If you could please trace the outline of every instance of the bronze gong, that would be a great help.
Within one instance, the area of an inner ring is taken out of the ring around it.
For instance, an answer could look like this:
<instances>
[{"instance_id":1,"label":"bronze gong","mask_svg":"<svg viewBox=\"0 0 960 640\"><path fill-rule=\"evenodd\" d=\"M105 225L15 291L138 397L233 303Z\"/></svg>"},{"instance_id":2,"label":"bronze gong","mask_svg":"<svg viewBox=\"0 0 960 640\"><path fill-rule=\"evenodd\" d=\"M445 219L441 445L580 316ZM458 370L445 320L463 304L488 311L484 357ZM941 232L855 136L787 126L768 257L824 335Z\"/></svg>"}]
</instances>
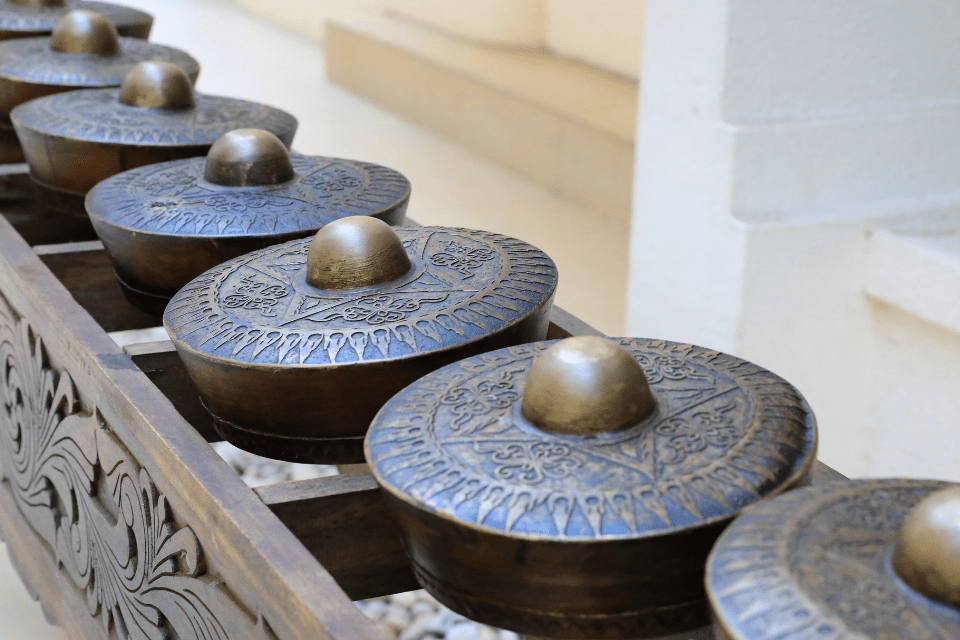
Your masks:
<instances>
[{"instance_id":1,"label":"bronze gong","mask_svg":"<svg viewBox=\"0 0 960 640\"><path fill-rule=\"evenodd\" d=\"M960 485L930 480L874 479L833 482L796 491L751 508L728 528L709 557L707 583L718 640L954 640L960 637Z\"/></svg>"},{"instance_id":2,"label":"bronze gong","mask_svg":"<svg viewBox=\"0 0 960 640\"><path fill-rule=\"evenodd\" d=\"M429 372L464 357L513 344L544 339L557 281L556 267L547 255L523 241L493 233L444 227L393 228L371 216L351 216L327 224L313 238L286 243L236 258L197 277L174 296L164 314L164 324L220 433L233 444L263 456L299 462L348 463L363 462L363 435L378 409L399 390Z\"/></svg>"},{"instance_id":3,"label":"bronze gong","mask_svg":"<svg viewBox=\"0 0 960 640\"><path fill-rule=\"evenodd\" d=\"M0 43L0 162L24 162L23 153L9 118L10 112L16 106L32 99L75 89L88 88L119 87L129 70L140 61L150 60L171 62L184 69L193 83L199 73L199 64L188 54L177 49L136 39L120 37L115 27L107 18L87 10L73 10L63 16L55 26L51 36L12 40Z\"/></svg>"},{"instance_id":4,"label":"bronze gong","mask_svg":"<svg viewBox=\"0 0 960 640\"><path fill-rule=\"evenodd\" d=\"M85 217L84 196L98 182L123 171L150 164L205 155L216 140L226 132L239 128L259 128L273 133L289 148L297 127L297 119L284 111L249 101L195 93L188 77L180 67L166 62L140 62L127 74L120 88L98 89L60 93L30 101L13 109L11 119L18 134L39 199L52 210Z\"/></svg>"},{"instance_id":5,"label":"bronze gong","mask_svg":"<svg viewBox=\"0 0 960 640\"><path fill-rule=\"evenodd\" d=\"M571 639L656 637L698 630L709 622L703 575L708 552L721 531L745 506L808 482L816 453L816 419L795 387L762 367L711 349L657 340L580 337L511 347L462 360L419 379L392 398L375 417L366 439L366 458L400 526L405 548L420 583L443 604L474 620L534 636Z\"/></svg>"},{"instance_id":6,"label":"bronze gong","mask_svg":"<svg viewBox=\"0 0 960 640\"><path fill-rule=\"evenodd\" d=\"M85 10L95 12L109 19L116 27L121 36L146 40L149 36L153 20L151 15L136 9L112 3L77 0L0 0L0 40L42 36L50 34L59 19L68 12L74 10Z\"/></svg>"},{"instance_id":7,"label":"bronze gong","mask_svg":"<svg viewBox=\"0 0 960 640\"><path fill-rule=\"evenodd\" d=\"M264 130L242 129L225 134L212 147L206 158L194 158L147 166L118 174L98 184L86 197L86 210L110 257L127 300L152 315L161 315L171 297L192 279L216 265L258 249L311 235L332 220L354 215L370 215L393 225L403 224L410 195L410 183L400 172L374 164L317 156L291 155L278 138Z\"/></svg>"}]
</instances>

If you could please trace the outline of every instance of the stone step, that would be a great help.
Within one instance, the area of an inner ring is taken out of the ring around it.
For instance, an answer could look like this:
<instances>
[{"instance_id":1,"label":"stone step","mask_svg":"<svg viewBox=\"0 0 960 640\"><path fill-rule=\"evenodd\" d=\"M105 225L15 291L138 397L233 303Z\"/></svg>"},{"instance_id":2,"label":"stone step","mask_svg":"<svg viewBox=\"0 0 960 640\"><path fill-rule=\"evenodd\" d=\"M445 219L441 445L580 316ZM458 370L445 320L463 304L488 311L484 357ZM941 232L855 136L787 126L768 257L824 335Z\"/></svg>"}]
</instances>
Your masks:
<instances>
[{"instance_id":1,"label":"stone step","mask_svg":"<svg viewBox=\"0 0 960 640\"><path fill-rule=\"evenodd\" d=\"M327 73L331 80L428 129L448 137L469 150L498 163L565 198L628 224L630 215L634 136L638 96L638 83L565 58L544 53L515 51L472 43L390 16L360 16L328 20L326 33Z\"/></svg>"},{"instance_id":2,"label":"stone step","mask_svg":"<svg viewBox=\"0 0 960 640\"><path fill-rule=\"evenodd\" d=\"M919 218L905 222L880 225L872 230L867 259L864 282L865 291L873 297L917 316L960 335L960 305L957 300L960 293L960 212L952 211Z\"/></svg>"}]
</instances>

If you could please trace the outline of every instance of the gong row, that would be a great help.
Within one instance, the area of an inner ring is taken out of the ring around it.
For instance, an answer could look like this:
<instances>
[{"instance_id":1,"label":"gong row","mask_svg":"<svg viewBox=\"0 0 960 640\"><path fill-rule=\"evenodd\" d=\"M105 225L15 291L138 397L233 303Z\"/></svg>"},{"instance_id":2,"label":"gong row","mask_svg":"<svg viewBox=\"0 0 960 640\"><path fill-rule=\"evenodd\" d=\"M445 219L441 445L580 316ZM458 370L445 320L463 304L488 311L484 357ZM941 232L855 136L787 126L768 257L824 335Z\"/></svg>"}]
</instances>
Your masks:
<instances>
[{"instance_id":1,"label":"gong row","mask_svg":"<svg viewBox=\"0 0 960 640\"><path fill-rule=\"evenodd\" d=\"M377 164L290 153L297 122L289 113L250 101L203 95L193 89L200 67L186 52L146 42L151 17L112 4L0 1L0 40L0 62L0 160L27 161L39 201L66 218L89 218L110 256L129 303L162 319L217 430L227 440L258 455L298 462L342 464L367 461L398 521L414 571L424 588L453 609L482 622L537 636L564 638L642 638L702 629L712 614L719 639L960 638L960 489L947 483L915 480L845 481L810 487L817 439L814 414L795 387L760 366L711 349L661 340L585 337L546 341L558 270L547 254L520 240L490 232L446 227L404 226L411 188L403 174Z\"/></svg>"}]
</instances>

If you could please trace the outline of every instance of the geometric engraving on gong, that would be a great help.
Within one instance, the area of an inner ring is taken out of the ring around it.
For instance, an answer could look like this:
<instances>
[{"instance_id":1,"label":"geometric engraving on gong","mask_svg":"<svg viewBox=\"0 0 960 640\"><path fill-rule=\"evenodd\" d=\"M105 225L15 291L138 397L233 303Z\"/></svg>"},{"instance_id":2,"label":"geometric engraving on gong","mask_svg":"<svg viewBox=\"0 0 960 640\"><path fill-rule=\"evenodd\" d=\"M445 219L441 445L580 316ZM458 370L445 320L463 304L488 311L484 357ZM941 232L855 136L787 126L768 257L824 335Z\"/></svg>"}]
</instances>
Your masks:
<instances>
[{"instance_id":1,"label":"geometric engraving on gong","mask_svg":"<svg viewBox=\"0 0 960 640\"><path fill-rule=\"evenodd\" d=\"M433 246L447 247L450 232L429 228L401 228L397 231L416 263L422 266L384 291L320 291L303 285L308 240L298 240L225 263L190 282L171 302L166 315L173 331L195 348L242 361L270 363L289 361L303 363L349 362L394 357L425 352L462 343L497 330L532 311L554 290L557 271L548 257L525 243L487 232L453 230L458 234L467 234L481 268L469 267L470 276L463 275L461 264L432 264ZM253 285L270 296L251 294Z\"/></svg>"},{"instance_id":2,"label":"geometric engraving on gong","mask_svg":"<svg viewBox=\"0 0 960 640\"><path fill-rule=\"evenodd\" d=\"M544 435L526 424L519 411L523 383L533 359L545 346L523 345L468 359L445 369L441 380L436 373L411 385L388 403L382 414L390 416L371 431L369 442L379 476L430 508L487 529L563 537L628 536L643 530L668 529L728 516L779 485L808 450L812 433L795 391L788 383L759 367L721 353L690 345L625 339L620 343L638 359L661 406L653 422L594 439ZM757 403L783 410L759 413Z\"/></svg>"}]
</instances>

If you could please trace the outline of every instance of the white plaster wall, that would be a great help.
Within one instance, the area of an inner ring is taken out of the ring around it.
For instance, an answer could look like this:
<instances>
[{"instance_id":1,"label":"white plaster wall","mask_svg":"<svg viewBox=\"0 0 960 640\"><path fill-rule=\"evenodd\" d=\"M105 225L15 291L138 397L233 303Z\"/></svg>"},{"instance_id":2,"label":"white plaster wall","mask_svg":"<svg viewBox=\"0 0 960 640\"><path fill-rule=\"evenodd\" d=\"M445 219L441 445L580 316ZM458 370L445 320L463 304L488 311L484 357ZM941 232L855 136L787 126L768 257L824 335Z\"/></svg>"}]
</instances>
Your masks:
<instances>
[{"instance_id":1,"label":"white plaster wall","mask_svg":"<svg viewBox=\"0 0 960 640\"><path fill-rule=\"evenodd\" d=\"M492 44L515 47L541 48L544 40L544 0L484 0L480 2L473 0L389 0L390 9L399 15L471 40Z\"/></svg>"},{"instance_id":2,"label":"white plaster wall","mask_svg":"<svg viewBox=\"0 0 960 640\"><path fill-rule=\"evenodd\" d=\"M960 4L951 0L917 0L907 3L891 0L783 2L778 0L728 0L723 88L722 120L737 129L736 173L733 177L732 215L748 219L819 218L847 216L872 216L923 210L960 201L960 108L960 47L955 32L960 23Z\"/></svg>"},{"instance_id":3,"label":"white plaster wall","mask_svg":"<svg viewBox=\"0 0 960 640\"><path fill-rule=\"evenodd\" d=\"M807 396L821 424L821 458L849 475L893 475L910 473L960 479L960 368L956 365L960 334L899 310L884 310L864 292L874 227L886 220L917 218L944 207L960 217L960 17L960 5L952 0L858 0L793 3L780 0L647 0L638 130L628 320L629 333L706 344L752 359L789 379ZM931 273L921 265L905 277L921 282ZM960 289L951 303L960 308ZM921 436L905 446L911 432Z\"/></svg>"},{"instance_id":4,"label":"white plaster wall","mask_svg":"<svg viewBox=\"0 0 960 640\"><path fill-rule=\"evenodd\" d=\"M635 79L639 77L641 46L641 35L643 27L644 0L545 0L546 6L545 43L548 49L565 56L577 59L605 70Z\"/></svg>"},{"instance_id":5,"label":"white plaster wall","mask_svg":"<svg viewBox=\"0 0 960 640\"><path fill-rule=\"evenodd\" d=\"M960 96L960 56L955 31L960 15L960 4L951 0L844 0L806 0L802 2L785 2L781 0L726 0L729 44L725 63L724 118L730 121L776 121L851 116L863 121L869 114L889 118L893 113L916 108L955 107ZM676 4L691 6L691 0L682 0Z\"/></svg>"},{"instance_id":6,"label":"white plaster wall","mask_svg":"<svg viewBox=\"0 0 960 640\"><path fill-rule=\"evenodd\" d=\"M628 308L628 331L633 335L687 340L731 351L737 347L737 324L741 311L747 230L744 224L729 215L733 166L734 132L721 121L723 63L726 44L724 29L725 13L722 2L679 2L648 0L640 100L642 116L638 120Z\"/></svg>"},{"instance_id":7,"label":"white plaster wall","mask_svg":"<svg viewBox=\"0 0 960 640\"><path fill-rule=\"evenodd\" d=\"M874 302L871 306L876 343L873 365L868 373L869 407L865 422L865 433L871 446L867 448L868 466L874 476L895 473L908 476L958 479L960 464L960 402L957 397L960 386L960 335L885 303Z\"/></svg>"},{"instance_id":8,"label":"white plaster wall","mask_svg":"<svg viewBox=\"0 0 960 640\"><path fill-rule=\"evenodd\" d=\"M865 219L839 219L749 226L743 282L744 300L736 324L739 333L735 348L739 355L767 367L798 386L819 419L821 459L847 474L865 475L871 471L864 419L871 403L866 372L871 364L871 320L869 304L862 290L864 260L868 247Z\"/></svg>"}]
</instances>

